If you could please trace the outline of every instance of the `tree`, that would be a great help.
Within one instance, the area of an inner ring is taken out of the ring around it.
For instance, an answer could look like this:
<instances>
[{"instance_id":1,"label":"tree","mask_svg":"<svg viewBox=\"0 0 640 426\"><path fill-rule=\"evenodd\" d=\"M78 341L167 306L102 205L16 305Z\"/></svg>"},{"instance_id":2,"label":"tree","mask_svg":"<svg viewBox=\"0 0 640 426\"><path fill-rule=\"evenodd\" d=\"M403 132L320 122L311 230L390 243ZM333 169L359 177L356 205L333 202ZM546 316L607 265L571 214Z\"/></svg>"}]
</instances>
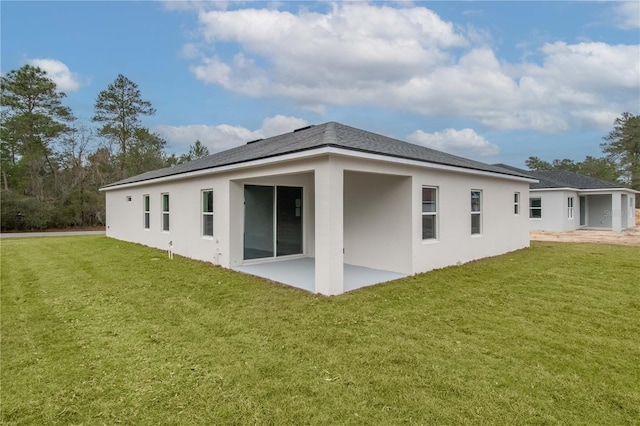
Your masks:
<instances>
[{"instance_id":1,"label":"tree","mask_svg":"<svg viewBox=\"0 0 640 426\"><path fill-rule=\"evenodd\" d=\"M40 200L45 199L45 183L47 177L53 177L53 191L56 186L57 165L54 156L53 144L69 128L67 124L74 119L70 109L62 104L65 93L57 91L56 84L46 76L46 72L38 67L26 65L19 69L10 71L6 76L1 76L1 111L0 115L2 132L1 137L2 149L3 185L6 191L11 189L10 181L26 194L35 196ZM25 171L28 175L26 180L21 176L9 176L13 173L20 174Z\"/></svg>"},{"instance_id":2,"label":"tree","mask_svg":"<svg viewBox=\"0 0 640 426\"><path fill-rule=\"evenodd\" d=\"M134 133L130 148L130 151L126 160L126 171L129 176L138 174L164 167L165 163L165 156L164 149L166 145L166 141L157 134L149 132L147 128L137 128Z\"/></svg>"},{"instance_id":3,"label":"tree","mask_svg":"<svg viewBox=\"0 0 640 426\"><path fill-rule=\"evenodd\" d=\"M190 146L188 154L181 155L177 160L177 164L178 164L194 160L203 157L210 155L209 149L199 140L196 140L194 144Z\"/></svg>"},{"instance_id":4,"label":"tree","mask_svg":"<svg viewBox=\"0 0 640 426\"><path fill-rule=\"evenodd\" d=\"M194 145L190 146L189 153L189 159L192 160L210 155L209 149L199 140L196 140Z\"/></svg>"},{"instance_id":5,"label":"tree","mask_svg":"<svg viewBox=\"0 0 640 426\"><path fill-rule=\"evenodd\" d=\"M140 143L141 139L136 137L140 129L144 129L141 125L140 116L147 115L154 115L155 111L151 103L142 99L140 90L136 84L121 74L119 74L113 83L109 85L107 89L99 93L94 106L95 112L92 121L102 123L98 133L116 145L118 150L117 154L120 174L119 179L127 176L127 166L130 148L136 143Z\"/></svg>"},{"instance_id":6,"label":"tree","mask_svg":"<svg viewBox=\"0 0 640 426\"><path fill-rule=\"evenodd\" d=\"M636 190L640 190L640 116L635 115L625 112L614 121L614 128L603 138L606 142L602 143L601 147L611 160L615 161L621 168L630 187ZM640 197L638 197L636 202L640 203Z\"/></svg>"},{"instance_id":7,"label":"tree","mask_svg":"<svg viewBox=\"0 0 640 426\"><path fill-rule=\"evenodd\" d=\"M620 181L621 174L618 166L613 160L607 157L597 158L590 156L586 156L582 162L575 162L569 159L554 159L551 163L540 159L537 157L529 157L525 162L529 170L537 171L544 170L565 170L574 172L599 179L609 182L616 183Z\"/></svg>"},{"instance_id":8,"label":"tree","mask_svg":"<svg viewBox=\"0 0 640 426\"><path fill-rule=\"evenodd\" d=\"M98 187L90 184L88 177L87 158L93 139L93 131L84 125L80 125L70 129L61 144L60 160L62 187L61 199L66 225L83 225L90 221L87 213L90 209L89 203L97 193Z\"/></svg>"},{"instance_id":9,"label":"tree","mask_svg":"<svg viewBox=\"0 0 640 426\"><path fill-rule=\"evenodd\" d=\"M600 179L608 182L617 183L621 183L621 175L622 175L618 166L614 161L607 157L597 158L590 156L586 156L584 160L578 164L578 168L577 172L584 175Z\"/></svg>"},{"instance_id":10,"label":"tree","mask_svg":"<svg viewBox=\"0 0 640 426\"><path fill-rule=\"evenodd\" d=\"M552 165L548 162L540 159L540 158L531 156L525 162L525 163L529 170L535 171L544 170L552 170Z\"/></svg>"}]
</instances>

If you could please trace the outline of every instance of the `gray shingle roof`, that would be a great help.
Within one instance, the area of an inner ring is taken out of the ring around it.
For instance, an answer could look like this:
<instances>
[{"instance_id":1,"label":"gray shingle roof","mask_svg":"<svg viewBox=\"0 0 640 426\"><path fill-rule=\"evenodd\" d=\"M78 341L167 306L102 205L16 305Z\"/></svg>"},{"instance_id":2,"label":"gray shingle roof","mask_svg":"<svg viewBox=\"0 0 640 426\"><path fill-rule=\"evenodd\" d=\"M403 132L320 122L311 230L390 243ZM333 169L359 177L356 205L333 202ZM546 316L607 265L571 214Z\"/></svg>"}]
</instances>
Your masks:
<instances>
[{"instance_id":1,"label":"gray shingle roof","mask_svg":"<svg viewBox=\"0 0 640 426\"><path fill-rule=\"evenodd\" d=\"M197 171L222 167L256 160L265 159L327 147L335 147L348 150L437 164L520 177L529 177L526 173L506 169L442 152L334 122L328 122L280 135L256 141L172 167L151 171L106 185L104 189L121 185L146 181Z\"/></svg>"},{"instance_id":2,"label":"gray shingle roof","mask_svg":"<svg viewBox=\"0 0 640 426\"><path fill-rule=\"evenodd\" d=\"M623 188L622 185L604 181L599 179L564 170L553 170L527 171L503 164L498 164L494 166L527 174L539 180L539 182L530 184L530 189L550 189L557 188L592 189L602 189Z\"/></svg>"}]
</instances>

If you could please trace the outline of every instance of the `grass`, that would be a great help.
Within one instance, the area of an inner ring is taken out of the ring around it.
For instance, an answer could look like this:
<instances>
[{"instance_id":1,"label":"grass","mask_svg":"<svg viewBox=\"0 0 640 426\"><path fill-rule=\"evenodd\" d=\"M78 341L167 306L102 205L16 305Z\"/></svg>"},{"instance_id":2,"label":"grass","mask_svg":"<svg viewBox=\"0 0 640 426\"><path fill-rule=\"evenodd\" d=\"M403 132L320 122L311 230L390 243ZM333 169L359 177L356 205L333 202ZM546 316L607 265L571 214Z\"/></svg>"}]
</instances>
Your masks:
<instances>
[{"instance_id":1,"label":"grass","mask_svg":"<svg viewBox=\"0 0 640 426\"><path fill-rule=\"evenodd\" d=\"M382 424L638 424L640 420L640 248L585 244L535 243L530 249L457 267L448 268L328 299L177 256L170 262L163 252L98 236L3 240L1 250L1 423L6 424L126 424L145 425L232 424L236 425L327 424L361 425Z\"/></svg>"}]
</instances>

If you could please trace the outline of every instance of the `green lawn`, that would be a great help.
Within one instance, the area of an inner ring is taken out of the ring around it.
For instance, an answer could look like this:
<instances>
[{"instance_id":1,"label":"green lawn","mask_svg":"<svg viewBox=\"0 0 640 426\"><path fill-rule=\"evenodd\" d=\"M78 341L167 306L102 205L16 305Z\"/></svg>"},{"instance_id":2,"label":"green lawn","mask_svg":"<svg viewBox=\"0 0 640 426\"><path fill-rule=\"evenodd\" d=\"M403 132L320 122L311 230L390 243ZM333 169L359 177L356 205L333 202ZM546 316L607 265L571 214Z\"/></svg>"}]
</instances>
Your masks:
<instances>
[{"instance_id":1,"label":"green lawn","mask_svg":"<svg viewBox=\"0 0 640 426\"><path fill-rule=\"evenodd\" d=\"M291 424L429 424L599 424L639 424L640 417L640 248L584 244L534 243L530 249L465 265L444 269L330 298L322 297L179 257L170 262L163 252L101 236L2 240L1 245L1 423L6 424L129 424L133 425L244 424L274 425Z\"/></svg>"}]
</instances>

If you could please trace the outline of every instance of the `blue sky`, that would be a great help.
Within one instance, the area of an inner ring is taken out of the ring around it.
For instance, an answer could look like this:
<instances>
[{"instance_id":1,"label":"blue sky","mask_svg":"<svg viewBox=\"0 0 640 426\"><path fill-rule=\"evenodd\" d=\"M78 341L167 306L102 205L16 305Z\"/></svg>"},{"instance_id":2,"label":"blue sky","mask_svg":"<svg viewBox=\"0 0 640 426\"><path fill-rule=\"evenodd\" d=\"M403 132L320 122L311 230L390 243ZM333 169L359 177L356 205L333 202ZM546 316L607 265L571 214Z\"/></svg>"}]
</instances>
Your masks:
<instances>
[{"instance_id":1,"label":"blue sky","mask_svg":"<svg viewBox=\"0 0 640 426\"><path fill-rule=\"evenodd\" d=\"M501 162L523 167L527 157L584 159L586 155L601 156L599 144L621 112L640 113L640 2L291 2L189 2L1 1L0 6L2 39L1 71L5 73L29 63L43 68L67 95L66 102L82 123L90 124L96 95L121 73L138 84L144 98L152 102L158 113L144 118L143 124L164 137L171 152L182 153L198 138L216 152L251 140L290 131L303 125L335 121L490 163Z\"/></svg>"}]
</instances>

